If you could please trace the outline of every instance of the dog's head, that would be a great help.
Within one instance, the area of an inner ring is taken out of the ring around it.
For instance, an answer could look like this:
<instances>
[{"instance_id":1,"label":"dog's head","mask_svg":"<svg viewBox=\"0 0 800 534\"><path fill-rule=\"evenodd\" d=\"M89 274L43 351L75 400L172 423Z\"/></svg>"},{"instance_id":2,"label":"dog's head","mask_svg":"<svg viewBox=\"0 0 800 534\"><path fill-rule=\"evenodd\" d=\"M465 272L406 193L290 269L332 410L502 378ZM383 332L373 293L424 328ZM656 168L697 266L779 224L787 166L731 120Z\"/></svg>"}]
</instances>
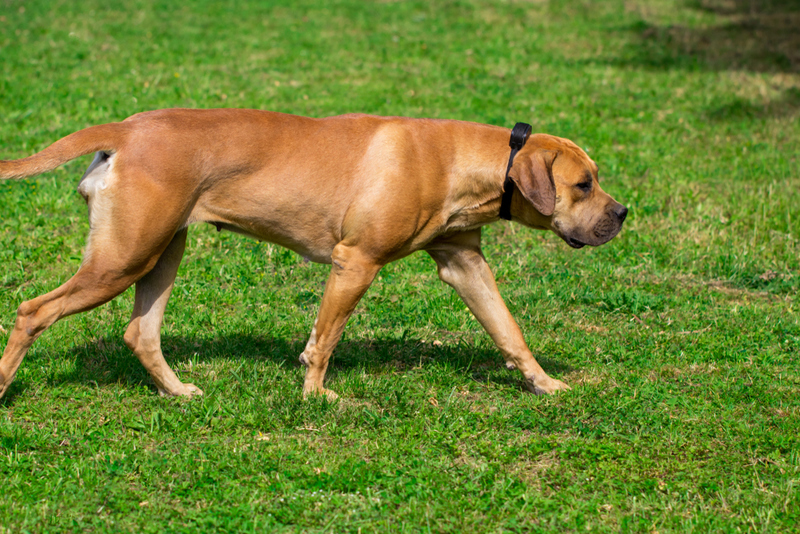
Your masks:
<instances>
[{"instance_id":1,"label":"dog's head","mask_svg":"<svg viewBox=\"0 0 800 534\"><path fill-rule=\"evenodd\" d=\"M514 219L530 227L550 229L575 249L587 245L598 246L607 242L618 234L628 210L601 189L598 177L598 167L581 148L568 139L542 134L532 136L515 158L510 175L524 200L520 199L512 204Z\"/></svg>"}]
</instances>

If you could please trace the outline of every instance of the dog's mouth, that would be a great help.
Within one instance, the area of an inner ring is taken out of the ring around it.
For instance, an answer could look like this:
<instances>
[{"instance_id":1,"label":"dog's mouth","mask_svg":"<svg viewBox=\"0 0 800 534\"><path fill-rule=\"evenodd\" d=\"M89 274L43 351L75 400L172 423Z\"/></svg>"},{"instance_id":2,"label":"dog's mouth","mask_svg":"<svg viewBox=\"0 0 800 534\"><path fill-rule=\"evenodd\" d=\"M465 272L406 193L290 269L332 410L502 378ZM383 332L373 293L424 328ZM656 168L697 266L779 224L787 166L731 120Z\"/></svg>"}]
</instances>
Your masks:
<instances>
[{"instance_id":1,"label":"dog's mouth","mask_svg":"<svg viewBox=\"0 0 800 534\"><path fill-rule=\"evenodd\" d=\"M604 217L588 231L583 231L561 233L560 231L555 232L570 246L575 249L580 249L587 245L595 247L605 244L617 235L621 229L622 223L614 220L610 217ZM560 230L557 225L555 230ZM574 236L579 235L580 239Z\"/></svg>"},{"instance_id":2,"label":"dog's mouth","mask_svg":"<svg viewBox=\"0 0 800 534\"><path fill-rule=\"evenodd\" d=\"M578 249L582 248L587 244L576 239L569 237L570 238L565 238L566 243L573 248Z\"/></svg>"}]
</instances>

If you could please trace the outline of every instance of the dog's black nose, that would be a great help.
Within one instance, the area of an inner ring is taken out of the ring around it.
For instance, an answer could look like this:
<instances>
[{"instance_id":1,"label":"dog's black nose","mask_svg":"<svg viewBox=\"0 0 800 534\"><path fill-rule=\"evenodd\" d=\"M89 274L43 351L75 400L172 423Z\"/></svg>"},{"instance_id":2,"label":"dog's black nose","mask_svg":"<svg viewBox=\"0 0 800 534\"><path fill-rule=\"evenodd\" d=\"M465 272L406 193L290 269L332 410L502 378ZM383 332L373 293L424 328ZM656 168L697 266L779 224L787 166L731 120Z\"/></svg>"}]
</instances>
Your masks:
<instances>
[{"instance_id":1,"label":"dog's black nose","mask_svg":"<svg viewBox=\"0 0 800 534\"><path fill-rule=\"evenodd\" d=\"M614 213L619 220L621 224L625 219L628 213L628 209L624 206L620 204L614 211Z\"/></svg>"}]
</instances>

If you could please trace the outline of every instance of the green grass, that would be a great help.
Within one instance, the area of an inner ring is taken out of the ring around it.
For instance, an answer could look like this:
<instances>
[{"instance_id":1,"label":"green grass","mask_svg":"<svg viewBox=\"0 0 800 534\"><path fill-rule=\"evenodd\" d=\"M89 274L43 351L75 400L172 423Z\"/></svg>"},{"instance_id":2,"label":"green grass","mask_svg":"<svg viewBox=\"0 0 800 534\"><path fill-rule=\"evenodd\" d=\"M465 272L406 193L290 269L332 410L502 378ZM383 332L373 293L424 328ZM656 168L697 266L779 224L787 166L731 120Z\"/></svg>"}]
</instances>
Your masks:
<instances>
[{"instance_id":1,"label":"green grass","mask_svg":"<svg viewBox=\"0 0 800 534\"><path fill-rule=\"evenodd\" d=\"M530 396L453 291L438 281L432 260L421 253L386 267L357 310L334 357L327 384L342 396L339 402L300 398L303 370L297 361L312 324L328 269L273 246L195 226L164 325L164 350L180 377L204 389L205 397L187 401L157 397L149 377L121 341L132 304L132 290L100 309L59 322L35 343L0 407L0 532L162 531L391 532L790 532L800 521L800 329L797 300L800 287L800 60L797 55L800 8L794 0L626 0L331 2L0 1L0 159L23 157L82 127L162 107L252 107L316 116L353 112L451 118L511 126L519 120L580 143L600 165L604 188L632 210L621 235L602 248L573 251L554 236L500 223L485 231L485 253L533 352L548 372L572 385L572 391L545 398ZM83 201L74 190L88 158L32 180L0 183L0 336L4 345L20 302L59 286L77 270L88 228Z\"/></svg>"}]
</instances>

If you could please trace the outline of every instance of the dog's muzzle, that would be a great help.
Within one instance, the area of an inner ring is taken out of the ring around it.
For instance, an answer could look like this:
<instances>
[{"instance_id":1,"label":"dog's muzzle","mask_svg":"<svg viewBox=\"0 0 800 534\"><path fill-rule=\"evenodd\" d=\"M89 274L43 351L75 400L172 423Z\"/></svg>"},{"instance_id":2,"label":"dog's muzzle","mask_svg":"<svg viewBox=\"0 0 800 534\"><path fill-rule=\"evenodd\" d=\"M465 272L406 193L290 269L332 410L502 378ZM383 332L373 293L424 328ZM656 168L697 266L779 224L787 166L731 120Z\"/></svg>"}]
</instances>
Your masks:
<instances>
[{"instance_id":1,"label":"dog's muzzle","mask_svg":"<svg viewBox=\"0 0 800 534\"><path fill-rule=\"evenodd\" d=\"M567 244L573 248L579 249L587 245L594 246L598 246L606 243L615 237L621 229L622 225L628 214L628 209L621 204L615 203L594 226L582 235L574 234L561 236Z\"/></svg>"}]
</instances>

